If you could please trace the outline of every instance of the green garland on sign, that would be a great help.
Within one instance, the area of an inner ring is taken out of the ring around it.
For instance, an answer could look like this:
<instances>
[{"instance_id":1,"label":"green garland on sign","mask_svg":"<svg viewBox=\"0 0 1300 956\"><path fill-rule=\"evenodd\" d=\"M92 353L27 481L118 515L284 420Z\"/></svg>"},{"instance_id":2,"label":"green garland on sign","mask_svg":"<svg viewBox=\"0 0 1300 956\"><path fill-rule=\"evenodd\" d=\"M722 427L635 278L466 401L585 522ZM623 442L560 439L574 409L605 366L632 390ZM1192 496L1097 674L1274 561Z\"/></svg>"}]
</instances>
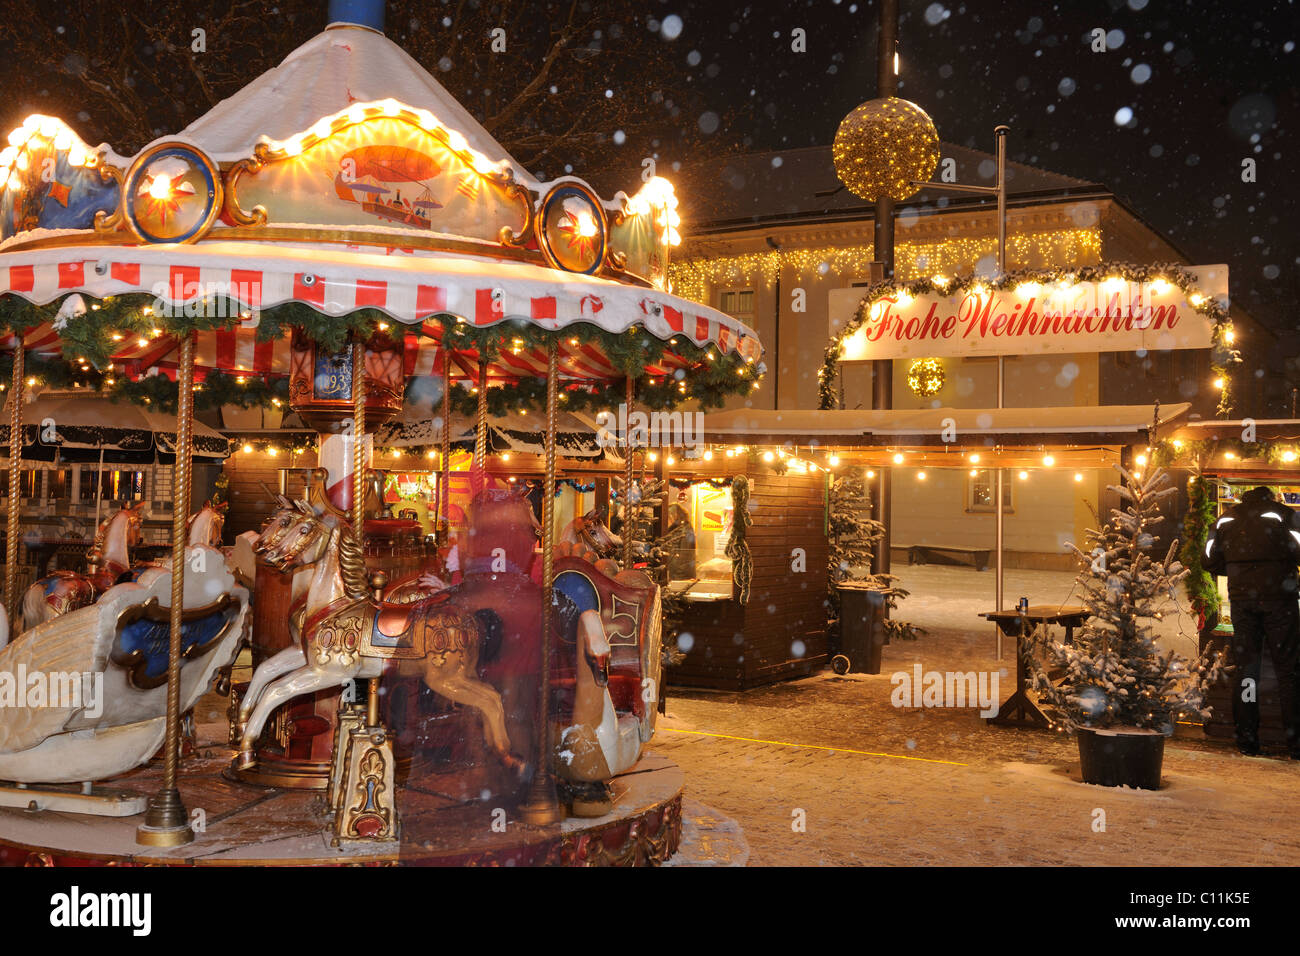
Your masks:
<instances>
[{"instance_id":1,"label":"green garland on sign","mask_svg":"<svg viewBox=\"0 0 1300 956\"><path fill-rule=\"evenodd\" d=\"M1240 355L1228 340L1229 314L1216 298L1199 292L1195 277L1184 267L1173 263L1142 265L1119 262L1071 268L1015 270L991 279L983 279L972 275L953 278L940 283L929 277L906 282L888 281L877 283L867 289L853 317L831 339L824 353L823 365L819 372L819 408L830 409L836 406L835 380L844 342L866 322L872 304L883 296L904 292L914 297L924 295L952 296L961 294L978 285L995 290L1011 289L1023 283L1102 282L1109 278L1118 277L1130 282L1145 283L1163 280L1176 287L1190 299L1195 295L1201 299L1192 307L1213 323L1214 374L1223 380L1218 409L1219 416L1228 417L1232 411L1230 369L1240 362Z\"/></svg>"}]
</instances>

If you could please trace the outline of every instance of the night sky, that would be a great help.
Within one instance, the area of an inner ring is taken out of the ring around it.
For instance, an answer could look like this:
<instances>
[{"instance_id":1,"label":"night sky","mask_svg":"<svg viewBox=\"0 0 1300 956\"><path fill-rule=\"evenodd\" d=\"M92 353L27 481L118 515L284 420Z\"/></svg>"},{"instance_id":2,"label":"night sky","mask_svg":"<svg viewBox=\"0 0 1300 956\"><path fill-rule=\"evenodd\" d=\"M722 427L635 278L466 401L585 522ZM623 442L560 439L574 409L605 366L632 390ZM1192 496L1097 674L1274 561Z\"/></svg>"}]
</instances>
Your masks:
<instances>
[{"instance_id":1,"label":"night sky","mask_svg":"<svg viewBox=\"0 0 1300 956\"><path fill-rule=\"evenodd\" d=\"M900 0L901 94L929 111L943 140L992 152L994 126L1010 125L1009 158L1102 184L1120 196L1196 263L1229 262L1233 301L1278 331L1296 331L1300 244L1293 218L1297 211L1297 6L1284 0L1189 2L1166 0L1052 3L1034 0L952 3ZM842 117L859 102L875 97L875 3L823 0L801 4L768 2L745 5L669 2L655 6L694 81L706 89L705 101L723 117L736 116L731 131L754 151L829 144ZM797 27L807 32L807 53L791 52L791 33ZM1108 52L1092 52L1092 29L1107 30ZM1243 159L1256 159L1255 183L1243 183Z\"/></svg>"}]
</instances>

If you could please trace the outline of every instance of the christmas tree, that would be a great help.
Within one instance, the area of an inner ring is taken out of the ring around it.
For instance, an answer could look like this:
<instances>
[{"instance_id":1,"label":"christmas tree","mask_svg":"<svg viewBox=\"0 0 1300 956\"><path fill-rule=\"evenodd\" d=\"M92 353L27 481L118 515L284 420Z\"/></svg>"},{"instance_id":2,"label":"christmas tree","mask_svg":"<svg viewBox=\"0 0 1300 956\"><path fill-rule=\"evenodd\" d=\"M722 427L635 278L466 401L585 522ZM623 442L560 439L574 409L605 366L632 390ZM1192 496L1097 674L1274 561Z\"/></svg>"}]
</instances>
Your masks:
<instances>
[{"instance_id":1,"label":"christmas tree","mask_svg":"<svg viewBox=\"0 0 1300 956\"><path fill-rule=\"evenodd\" d=\"M884 525L870 517L871 503L861 469L846 469L844 473L833 478L829 494L828 525L829 551L828 574L828 610L836 628L840 614L839 584L848 581L860 582L884 592L888 609L897 610L898 601L910 593L897 585L898 578L891 574L871 574L874 549L885 533ZM915 625L889 617L883 623L890 638L914 639L924 630Z\"/></svg>"},{"instance_id":2,"label":"christmas tree","mask_svg":"<svg viewBox=\"0 0 1300 956\"><path fill-rule=\"evenodd\" d=\"M1046 667L1034 662L1034 689L1069 727L1132 727L1172 734L1175 720L1186 714L1208 715L1204 706L1204 689L1219 675L1220 659L1191 661L1174 653L1163 653L1157 648L1153 625L1177 606L1177 589L1188 573L1177 560L1178 541L1171 542L1162 559L1151 555L1156 540L1148 529L1161 521L1160 503L1178 491L1158 467L1141 477L1117 467L1126 484L1110 487L1126 504L1115 511L1101 530L1089 530L1087 552L1071 544L1081 564L1076 587L1090 616L1071 645L1048 643ZM1063 680L1053 681L1051 671L1064 671Z\"/></svg>"}]
</instances>

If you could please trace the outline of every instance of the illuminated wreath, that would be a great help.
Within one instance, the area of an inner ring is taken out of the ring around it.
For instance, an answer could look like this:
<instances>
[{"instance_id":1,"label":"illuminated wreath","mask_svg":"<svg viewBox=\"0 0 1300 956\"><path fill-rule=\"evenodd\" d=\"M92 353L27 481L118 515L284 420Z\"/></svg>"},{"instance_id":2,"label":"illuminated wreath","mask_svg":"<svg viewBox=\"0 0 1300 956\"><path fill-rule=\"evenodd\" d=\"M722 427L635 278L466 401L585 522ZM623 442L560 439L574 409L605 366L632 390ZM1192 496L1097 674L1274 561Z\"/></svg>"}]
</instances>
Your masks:
<instances>
[{"instance_id":1,"label":"illuminated wreath","mask_svg":"<svg viewBox=\"0 0 1300 956\"><path fill-rule=\"evenodd\" d=\"M938 359L929 358L915 360L909 367L907 377L907 383L912 392L922 398L928 398L938 393L944 386L946 378L942 364Z\"/></svg>"}]
</instances>

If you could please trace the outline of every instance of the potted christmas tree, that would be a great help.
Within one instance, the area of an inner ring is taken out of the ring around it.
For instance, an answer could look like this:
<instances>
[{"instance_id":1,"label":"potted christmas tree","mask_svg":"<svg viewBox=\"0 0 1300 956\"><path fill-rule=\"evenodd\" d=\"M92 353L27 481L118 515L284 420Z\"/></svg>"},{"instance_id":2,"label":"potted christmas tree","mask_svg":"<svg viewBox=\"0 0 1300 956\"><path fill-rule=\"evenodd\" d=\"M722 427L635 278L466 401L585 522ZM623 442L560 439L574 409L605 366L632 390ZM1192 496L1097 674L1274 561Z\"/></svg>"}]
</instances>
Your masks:
<instances>
[{"instance_id":1,"label":"potted christmas tree","mask_svg":"<svg viewBox=\"0 0 1300 956\"><path fill-rule=\"evenodd\" d=\"M1149 529L1161 520L1160 503L1178 491L1159 468L1139 477L1120 468L1125 485L1110 487L1125 503L1100 530L1088 531L1088 551L1071 545L1081 562L1076 589L1090 615L1071 645L1048 643L1046 665L1034 666L1034 689L1067 728L1076 733L1084 783L1159 790L1165 737L1172 734L1176 719L1185 714L1205 714L1204 694L1208 684L1217 678L1221 660L1190 659L1158 650L1152 626L1176 606L1176 588L1188 573L1176 559L1178 541L1171 543L1162 558L1151 553L1155 540Z\"/></svg>"}]
</instances>

